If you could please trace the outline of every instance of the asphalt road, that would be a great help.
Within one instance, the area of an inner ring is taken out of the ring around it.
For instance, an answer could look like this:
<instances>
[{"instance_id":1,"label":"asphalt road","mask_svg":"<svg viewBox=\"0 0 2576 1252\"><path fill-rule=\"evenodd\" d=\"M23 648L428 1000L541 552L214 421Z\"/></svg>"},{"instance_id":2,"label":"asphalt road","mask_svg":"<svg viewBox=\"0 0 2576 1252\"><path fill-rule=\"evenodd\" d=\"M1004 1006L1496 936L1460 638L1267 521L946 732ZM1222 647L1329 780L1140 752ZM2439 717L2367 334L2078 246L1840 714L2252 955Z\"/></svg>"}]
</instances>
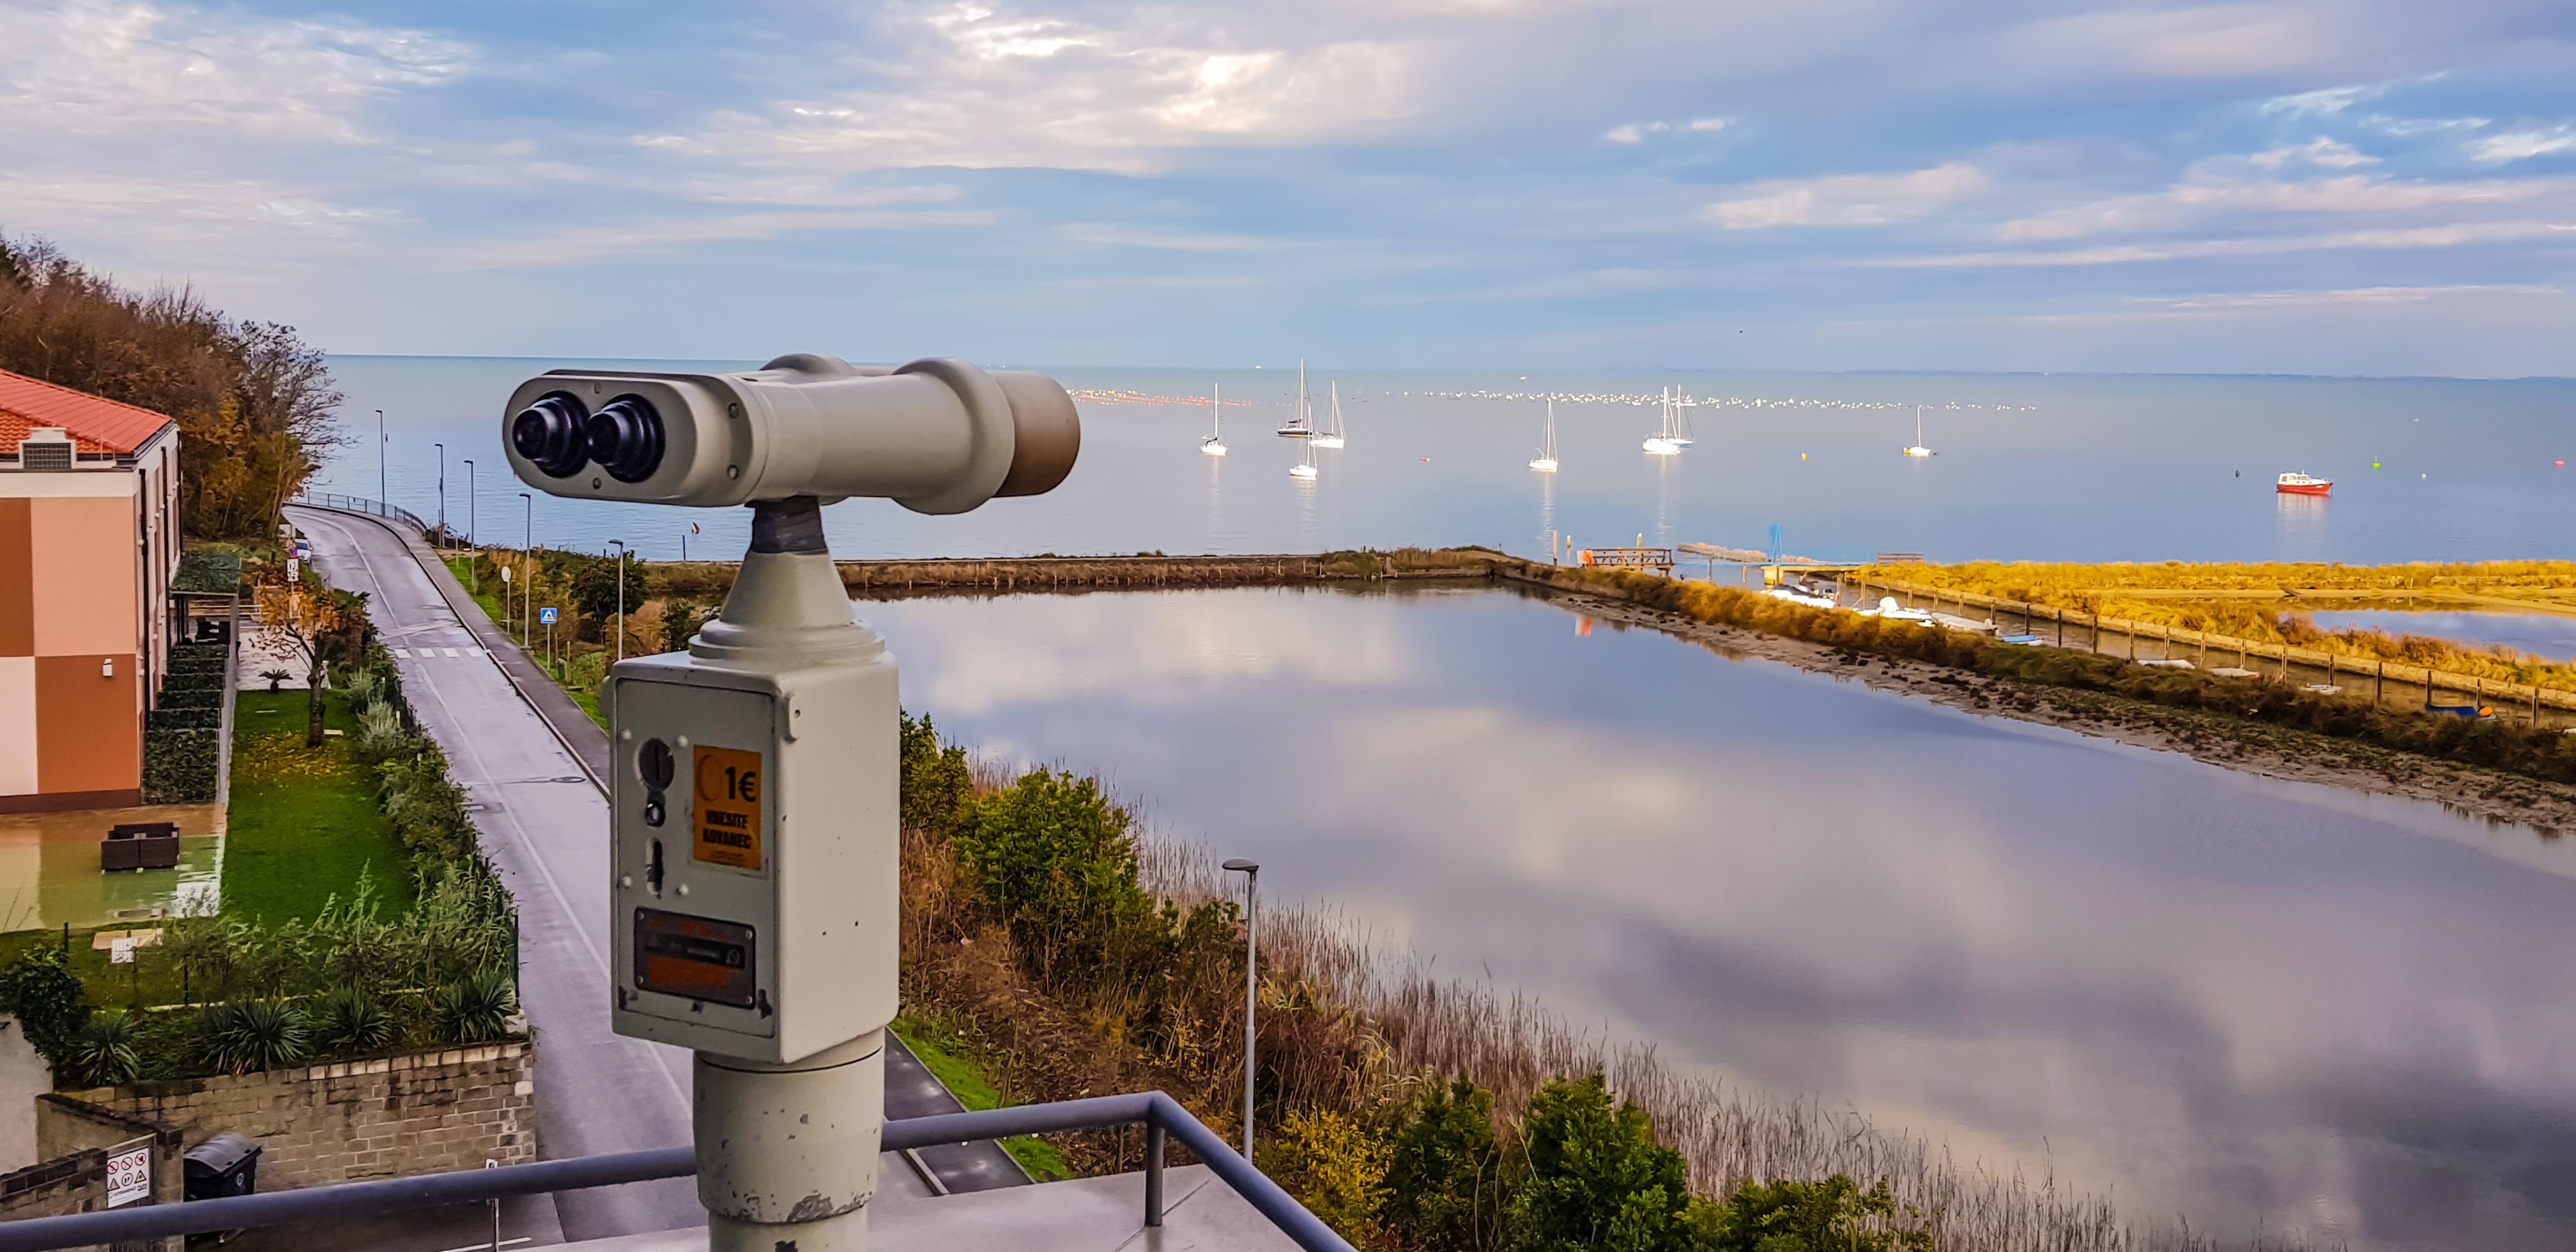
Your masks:
<instances>
[{"instance_id":1,"label":"asphalt road","mask_svg":"<svg viewBox=\"0 0 2576 1252\"><path fill-rule=\"evenodd\" d=\"M690 1059L686 1051L614 1035L609 1025L607 800L593 780L607 768L608 738L489 621L413 538L368 518L296 506L289 518L315 540L315 562L332 586L369 593L371 616L425 728L446 750L454 778L468 793L486 847L520 904L523 1001L538 1039L538 1118L542 1155L557 1158L689 1143ZM578 1240L703 1224L704 1215L688 1179L564 1194L555 1198L563 1237ZM878 1191L886 1196L972 1191L1029 1181L999 1145L983 1142L885 1156ZM949 1111L956 1104L907 1049L888 1047L889 1116ZM514 685L503 666L523 671Z\"/></svg>"},{"instance_id":2,"label":"asphalt road","mask_svg":"<svg viewBox=\"0 0 2576 1252\"><path fill-rule=\"evenodd\" d=\"M607 804L582 767L548 729L439 592L405 540L372 520L295 507L289 519L315 540L315 562L333 587L369 593L371 619L395 661L424 729L446 750L453 776L468 794L487 851L517 898L520 912L523 1004L536 1035L539 1136L545 1157L559 1158L690 1143L690 1056L683 1050L614 1035L609 1024ZM556 1204L564 1236L574 1241L702 1224L705 1216L688 1179L562 1194Z\"/></svg>"}]
</instances>

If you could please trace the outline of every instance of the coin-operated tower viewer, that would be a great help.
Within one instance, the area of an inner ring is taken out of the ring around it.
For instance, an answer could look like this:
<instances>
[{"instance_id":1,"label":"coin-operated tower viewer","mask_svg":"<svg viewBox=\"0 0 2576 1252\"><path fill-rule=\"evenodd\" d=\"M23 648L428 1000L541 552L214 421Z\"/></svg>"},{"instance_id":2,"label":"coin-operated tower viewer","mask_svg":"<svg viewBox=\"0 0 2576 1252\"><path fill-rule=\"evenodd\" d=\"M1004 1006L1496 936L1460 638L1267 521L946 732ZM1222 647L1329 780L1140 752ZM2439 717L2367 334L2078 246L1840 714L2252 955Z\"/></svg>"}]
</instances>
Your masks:
<instances>
[{"instance_id":1,"label":"coin-operated tower viewer","mask_svg":"<svg viewBox=\"0 0 2576 1252\"><path fill-rule=\"evenodd\" d=\"M696 1175L714 1252L854 1252L863 1248L883 1129L883 1032L898 1010L898 667L881 639L858 620L825 545L819 506L853 496L887 497L924 514L962 513L996 497L1046 493L1068 475L1080 447L1073 401L1052 378L931 358L892 369L854 367L833 357L793 354L752 371L716 375L557 370L519 385L503 416L508 457L522 480L563 498L753 509L751 544L721 611L681 652L627 660L612 669L604 698L611 715L613 1025L618 1033L693 1050Z\"/></svg>"}]
</instances>

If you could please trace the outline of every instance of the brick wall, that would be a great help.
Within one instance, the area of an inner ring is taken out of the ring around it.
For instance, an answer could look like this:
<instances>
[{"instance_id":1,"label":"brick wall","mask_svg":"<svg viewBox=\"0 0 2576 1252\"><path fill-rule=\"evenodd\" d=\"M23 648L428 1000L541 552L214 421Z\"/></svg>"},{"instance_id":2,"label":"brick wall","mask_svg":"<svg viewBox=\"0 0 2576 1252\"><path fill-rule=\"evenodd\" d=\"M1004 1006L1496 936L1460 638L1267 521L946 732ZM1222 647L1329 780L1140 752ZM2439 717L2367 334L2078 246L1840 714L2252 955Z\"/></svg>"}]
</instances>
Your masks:
<instances>
[{"instance_id":1,"label":"brick wall","mask_svg":"<svg viewBox=\"0 0 2576 1252\"><path fill-rule=\"evenodd\" d=\"M370 1178L480 1168L487 1159L513 1165L536 1160L532 1049L524 1042L422 1052L369 1061L63 1093L74 1100L173 1128L192 1146L221 1131L240 1133L262 1144L257 1183L262 1192ZM48 1122L61 1120L39 1105L39 1150L49 1150Z\"/></svg>"},{"instance_id":2,"label":"brick wall","mask_svg":"<svg viewBox=\"0 0 2576 1252\"><path fill-rule=\"evenodd\" d=\"M179 1203L182 1197L181 1132L75 1100L46 1093L37 1097L40 1163L0 1176L0 1220L67 1215L104 1209L107 1194L106 1173L109 1149L142 1137L153 1139L152 1204ZM133 1246L178 1251L181 1241L171 1238Z\"/></svg>"}]
</instances>

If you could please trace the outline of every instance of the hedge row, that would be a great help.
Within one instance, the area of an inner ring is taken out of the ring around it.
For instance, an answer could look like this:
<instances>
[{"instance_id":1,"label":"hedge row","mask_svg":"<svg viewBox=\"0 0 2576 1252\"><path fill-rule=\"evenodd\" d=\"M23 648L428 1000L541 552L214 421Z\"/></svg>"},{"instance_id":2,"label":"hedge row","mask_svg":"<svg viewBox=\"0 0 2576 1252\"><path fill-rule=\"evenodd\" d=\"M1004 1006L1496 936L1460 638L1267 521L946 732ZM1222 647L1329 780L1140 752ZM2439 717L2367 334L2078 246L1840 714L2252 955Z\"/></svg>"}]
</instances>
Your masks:
<instances>
[{"instance_id":1,"label":"hedge row","mask_svg":"<svg viewBox=\"0 0 2576 1252\"><path fill-rule=\"evenodd\" d=\"M215 799L220 733L209 724L207 728L153 728L145 733L141 796L146 803L209 803Z\"/></svg>"}]
</instances>

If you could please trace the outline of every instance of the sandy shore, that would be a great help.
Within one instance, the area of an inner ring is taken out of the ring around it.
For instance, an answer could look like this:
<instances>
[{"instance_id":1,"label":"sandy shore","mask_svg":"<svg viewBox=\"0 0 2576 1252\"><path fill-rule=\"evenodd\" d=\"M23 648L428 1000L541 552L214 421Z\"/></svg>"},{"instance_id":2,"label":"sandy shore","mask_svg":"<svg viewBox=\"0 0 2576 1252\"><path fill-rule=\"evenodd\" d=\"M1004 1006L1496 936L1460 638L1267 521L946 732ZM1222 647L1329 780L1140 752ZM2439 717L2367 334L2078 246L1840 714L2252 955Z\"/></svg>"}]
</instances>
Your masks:
<instances>
[{"instance_id":1,"label":"sandy shore","mask_svg":"<svg viewBox=\"0 0 2576 1252\"><path fill-rule=\"evenodd\" d=\"M1542 590L1539 594L1598 621L1657 630L1728 655L1775 661L1970 711L2058 727L2151 749L2180 752L2226 768L2268 777L2434 801L2473 815L2557 831L2576 830L2576 788L2223 716L1921 663L1849 653L1825 645L1700 621L1691 617L1581 593Z\"/></svg>"}]
</instances>

